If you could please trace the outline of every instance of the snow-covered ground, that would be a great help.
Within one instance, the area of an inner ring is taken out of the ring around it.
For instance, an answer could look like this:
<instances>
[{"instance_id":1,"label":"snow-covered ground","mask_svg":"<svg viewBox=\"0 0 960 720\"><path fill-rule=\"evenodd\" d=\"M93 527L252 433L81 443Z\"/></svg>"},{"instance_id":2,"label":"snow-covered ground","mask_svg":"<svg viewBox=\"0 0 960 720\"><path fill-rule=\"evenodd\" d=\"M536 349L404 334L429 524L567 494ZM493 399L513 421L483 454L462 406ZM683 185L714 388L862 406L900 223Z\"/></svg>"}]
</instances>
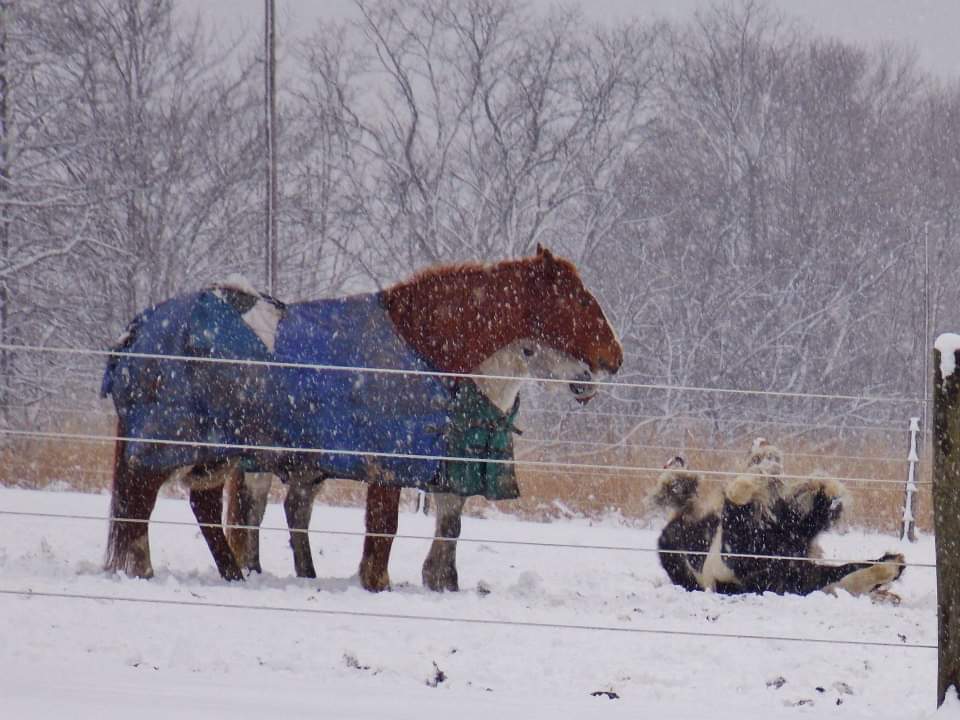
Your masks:
<instances>
[{"instance_id":1,"label":"snow-covered ground","mask_svg":"<svg viewBox=\"0 0 960 720\"><path fill-rule=\"evenodd\" d=\"M219 717L236 719L277 717L477 719L623 717L742 719L757 717L919 718L934 711L936 650L653 633L645 631L810 638L931 645L936 643L935 571L910 567L893 589L903 597L900 607L875 604L866 598L749 596L729 598L683 591L668 584L654 553L522 546L479 542L460 543L458 553L462 593L438 595L422 590L419 577L426 541L397 540L390 568L395 591L376 595L361 590L355 575L362 540L359 536L313 535L318 581L294 578L285 532L262 533L263 575L235 585L221 582L197 527L152 525L151 539L156 577L148 582L104 575L100 568L107 526L101 521L0 515L0 718L116 718ZM463 537L654 548L656 532L581 521L531 523L505 518L465 519ZM106 516L107 496L0 489L0 510ZM874 558L900 545L893 537L853 532L824 539L830 558ZM312 529L361 531L361 510L316 507ZM184 500L161 500L154 519L193 521ZM538 623L555 627L367 617L360 613ZM400 534L430 535L433 519L408 513L401 516ZM933 562L932 539L903 548L911 562ZM40 592L160 600L163 604L40 596ZM265 525L283 528L282 509L270 506ZM600 626L634 631L562 628L555 625ZM7 593L12 590L36 592L32 598Z\"/></svg>"}]
</instances>

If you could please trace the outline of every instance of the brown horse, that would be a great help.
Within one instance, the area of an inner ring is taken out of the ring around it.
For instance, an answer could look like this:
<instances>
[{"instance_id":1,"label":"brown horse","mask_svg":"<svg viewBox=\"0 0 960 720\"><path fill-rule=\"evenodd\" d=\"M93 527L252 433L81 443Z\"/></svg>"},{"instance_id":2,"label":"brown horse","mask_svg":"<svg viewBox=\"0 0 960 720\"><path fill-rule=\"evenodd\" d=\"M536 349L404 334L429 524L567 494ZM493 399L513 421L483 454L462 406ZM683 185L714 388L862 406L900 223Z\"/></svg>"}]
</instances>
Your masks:
<instances>
[{"instance_id":1,"label":"brown horse","mask_svg":"<svg viewBox=\"0 0 960 720\"><path fill-rule=\"evenodd\" d=\"M398 336L434 370L451 373L496 372L511 347L519 352L544 350L575 362L577 372L568 378L573 392L584 402L591 396L588 383L599 373L615 374L622 362L622 348L596 299L584 286L573 264L539 247L536 256L492 265L458 265L429 269L382 292L380 299ZM291 529L306 528L316 484L311 478L346 475L304 462L302 453L291 461L275 454L253 451L227 456L200 454L188 467L170 468L157 461L149 468L131 461L128 438L117 441L111 525L106 568L145 578L151 575L147 524L160 488L175 472L190 484L190 503L223 578L241 579L241 564L248 565L247 557L238 561L221 527L223 487L228 478L238 479L245 465L287 477L293 496L286 502ZM371 461L352 477L368 482L365 543L360 568L360 579L365 588L378 591L389 587L388 560L397 523L401 482ZM427 585L453 588L456 584L453 543L443 543L443 549L432 549L426 566L437 579ZM224 396L255 396L263 377L245 378L243 387L232 387L219 376L210 384ZM439 535L454 538L459 534L459 514L463 500L436 503L447 508ZM243 438L270 437L264 412L243 413ZM256 317L264 345L269 349L276 327L262 331L270 309L258 312L255 298L242 317ZM155 386L136 386L135 401L164 392L163 373L142 372L146 378L160 377ZM291 534L296 556L310 558L305 532ZM255 498L248 497L240 515L256 515ZM127 437L123 412L118 427L120 438ZM236 538L233 546L250 548L251 543ZM105 380L104 393L118 394ZM152 447L136 457L152 457ZM263 481L259 493L247 493L262 498Z\"/></svg>"}]
</instances>

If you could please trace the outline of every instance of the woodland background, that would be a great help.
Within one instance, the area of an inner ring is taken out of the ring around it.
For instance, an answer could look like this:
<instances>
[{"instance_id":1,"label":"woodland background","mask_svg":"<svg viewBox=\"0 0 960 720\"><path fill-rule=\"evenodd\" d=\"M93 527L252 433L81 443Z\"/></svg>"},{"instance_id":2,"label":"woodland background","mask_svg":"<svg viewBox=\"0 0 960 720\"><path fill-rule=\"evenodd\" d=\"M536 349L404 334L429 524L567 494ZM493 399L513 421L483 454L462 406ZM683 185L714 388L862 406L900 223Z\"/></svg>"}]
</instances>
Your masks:
<instances>
[{"instance_id":1,"label":"woodland background","mask_svg":"<svg viewBox=\"0 0 960 720\"><path fill-rule=\"evenodd\" d=\"M866 49L813 33L758 1L718 4L687 21L592 25L575 11L500 0L361 1L359 19L318 26L308 41L285 47L279 74L279 297L292 301L380 288L427 264L526 255L540 242L575 261L620 333L627 356L618 380L659 386L608 390L581 412L539 388L528 391L522 457L655 468L679 448L700 468L738 470L752 438L763 434L788 450L787 471L903 481L909 416L922 417L933 336L956 328L960 162L960 84L934 79L901 47ZM0 345L0 422L5 428L112 433L111 405L97 398L103 358L10 349L11 345L105 349L139 309L238 272L263 287L264 173L263 59L258 36L223 48L202 18L178 11L171 0L2 0L0 4ZM522 510L534 514L621 512L642 517L644 494L655 471L524 472ZM111 449L107 444L8 438L2 444L2 481L108 487ZM859 502L857 522L893 528L903 487L850 484ZM850 396L842 398L700 392L682 386ZM358 490L343 487L329 499L350 499ZM930 522L924 494L920 522Z\"/></svg>"}]
</instances>

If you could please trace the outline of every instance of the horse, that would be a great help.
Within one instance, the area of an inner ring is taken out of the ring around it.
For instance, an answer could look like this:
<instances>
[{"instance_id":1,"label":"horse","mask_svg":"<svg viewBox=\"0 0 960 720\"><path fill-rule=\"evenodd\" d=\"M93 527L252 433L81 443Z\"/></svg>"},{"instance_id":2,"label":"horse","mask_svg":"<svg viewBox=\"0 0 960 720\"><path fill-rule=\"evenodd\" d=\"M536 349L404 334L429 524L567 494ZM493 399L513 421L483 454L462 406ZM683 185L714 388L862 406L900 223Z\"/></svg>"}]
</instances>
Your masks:
<instances>
[{"instance_id":1,"label":"horse","mask_svg":"<svg viewBox=\"0 0 960 720\"><path fill-rule=\"evenodd\" d=\"M515 362L517 353L562 374L576 398L585 403L594 395L594 379L617 373L623 361L623 348L594 295L584 286L573 263L539 246L534 256L492 264L461 264L429 268L379 293L286 305L238 282L161 302L136 316L117 345L104 373L102 396L112 395L118 415L111 511L105 569L137 577L152 577L147 525L161 485L176 476L187 482L191 507L222 578L241 580L244 572L222 528L224 483L250 473L262 478L242 499L240 513L248 517L265 495L263 477L269 472L289 481L287 509L294 549L305 575L310 569L305 530L318 477L350 478L367 482L366 536L359 572L363 587L376 591L389 588L388 561L397 522L401 487L414 487L457 497L439 500L438 536L456 538L462 496L481 494L494 500L517 496L518 490L510 462L517 398L515 384L499 378L472 380L447 375L493 374ZM428 554L429 584L450 588L457 583L452 541Z\"/></svg>"},{"instance_id":2,"label":"horse","mask_svg":"<svg viewBox=\"0 0 960 720\"><path fill-rule=\"evenodd\" d=\"M706 484L699 474L689 470L680 455L667 462L651 497L653 503L672 512L658 539L659 560L673 583L689 591L702 590L723 594L764 593L807 595L818 590L833 593L840 589L855 595L869 594L879 599L897 600L896 596L882 589L902 575L904 559L901 554L889 553L874 561L830 565L817 561L823 556L815 540L838 520L847 501L846 489L834 479L816 478L787 482L782 476L782 455L776 447L760 439L754 443L745 472L724 486L719 483Z\"/></svg>"},{"instance_id":3,"label":"horse","mask_svg":"<svg viewBox=\"0 0 960 720\"><path fill-rule=\"evenodd\" d=\"M579 404L588 402L596 392L594 387L575 380L584 377L580 361L530 339L522 339L513 342L495 353L471 373L478 388L504 415L517 408L522 381L527 379L568 380L566 387ZM259 557L259 527L263 522L272 476L231 473L224 487L227 500L225 533L229 544L242 568L248 572L263 572ZM458 591L459 585L456 564L456 540L460 534L465 496L450 493L431 492L430 497L436 518L435 537L422 568L422 583L433 591ZM316 578L308 532L314 500L327 477L313 470L291 469L280 479L287 489L284 503L296 576ZM558 390L559 384L551 383L550 389Z\"/></svg>"}]
</instances>

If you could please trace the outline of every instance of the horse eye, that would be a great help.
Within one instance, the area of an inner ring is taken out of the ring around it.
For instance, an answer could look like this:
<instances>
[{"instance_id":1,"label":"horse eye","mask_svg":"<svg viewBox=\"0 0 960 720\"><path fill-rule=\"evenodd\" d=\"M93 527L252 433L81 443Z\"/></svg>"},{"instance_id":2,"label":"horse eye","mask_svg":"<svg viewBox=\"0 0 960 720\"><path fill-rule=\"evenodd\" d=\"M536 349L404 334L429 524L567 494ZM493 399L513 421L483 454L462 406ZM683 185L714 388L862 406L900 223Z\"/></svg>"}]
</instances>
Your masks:
<instances>
[{"instance_id":1,"label":"horse eye","mask_svg":"<svg viewBox=\"0 0 960 720\"><path fill-rule=\"evenodd\" d=\"M590 300L589 299L584 297L580 299L579 303L581 308L585 308L583 309L589 308L590 304Z\"/></svg>"},{"instance_id":2,"label":"horse eye","mask_svg":"<svg viewBox=\"0 0 960 720\"><path fill-rule=\"evenodd\" d=\"M534 349L533 349L529 347L523 347L522 350L523 355L528 358L533 356L535 353Z\"/></svg>"}]
</instances>

